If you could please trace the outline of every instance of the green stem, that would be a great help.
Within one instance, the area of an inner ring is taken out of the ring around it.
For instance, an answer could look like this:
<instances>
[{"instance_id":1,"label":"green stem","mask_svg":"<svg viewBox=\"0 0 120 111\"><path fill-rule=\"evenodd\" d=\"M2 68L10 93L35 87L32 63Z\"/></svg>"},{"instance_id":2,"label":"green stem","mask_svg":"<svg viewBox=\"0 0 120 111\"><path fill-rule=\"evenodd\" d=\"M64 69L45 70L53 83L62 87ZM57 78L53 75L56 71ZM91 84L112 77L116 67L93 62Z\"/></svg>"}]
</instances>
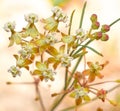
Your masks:
<instances>
[{"instance_id":1,"label":"green stem","mask_svg":"<svg viewBox=\"0 0 120 111\"><path fill-rule=\"evenodd\" d=\"M73 76L73 75L77 68L79 64L79 63L81 60L83 56L84 55L81 55L76 64L71 74L71 76L68 81L68 83L66 87L66 89L69 84ZM50 111L54 111L54 110L61 102L66 95L68 93L65 93L61 98L56 100L54 105L53 106Z\"/></svg>"},{"instance_id":2,"label":"green stem","mask_svg":"<svg viewBox=\"0 0 120 111\"><path fill-rule=\"evenodd\" d=\"M68 67L66 67L65 70L65 81L64 90L66 90L67 86L68 74Z\"/></svg>"},{"instance_id":3,"label":"green stem","mask_svg":"<svg viewBox=\"0 0 120 111\"><path fill-rule=\"evenodd\" d=\"M120 18L118 18L118 19L111 23L109 26L111 26L118 22L119 20L120 22Z\"/></svg>"},{"instance_id":4,"label":"green stem","mask_svg":"<svg viewBox=\"0 0 120 111\"><path fill-rule=\"evenodd\" d=\"M76 70L83 56L84 55L81 55L76 64L75 67L72 72L71 76L68 81L67 84L64 89L66 89L68 85L69 85L74 73ZM54 105L51 109L50 111L54 111L54 110L61 102L66 95L65 93L59 100L58 98ZM83 19L86 6L87 2L85 2L83 8L81 17L80 21L80 25L79 28L83 27L82 26ZM71 21L70 19L71 23L70 21L70 27L68 32L70 35L71 29L72 21L74 13L74 12L73 10L71 17ZM68 73L68 72L67 71L67 73Z\"/></svg>"},{"instance_id":5,"label":"green stem","mask_svg":"<svg viewBox=\"0 0 120 111\"><path fill-rule=\"evenodd\" d=\"M91 99L91 102L86 102L80 105L79 106L79 107L85 105L94 101L98 99L98 97L93 97L95 98ZM108 93L112 92L114 89L115 91L115 89L120 87L120 84L117 85L112 88L108 90ZM66 108L60 111L68 111L73 109L77 106L72 106L67 108Z\"/></svg>"},{"instance_id":6,"label":"green stem","mask_svg":"<svg viewBox=\"0 0 120 111\"><path fill-rule=\"evenodd\" d=\"M41 98L41 93L40 93L38 85L36 85L36 91L38 95L40 104L41 106L42 111L46 111L45 108L44 104L43 103L42 96Z\"/></svg>"},{"instance_id":7,"label":"green stem","mask_svg":"<svg viewBox=\"0 0 120 111\"><path fill-rule=\"evenodd\" d=\"M83 55L81 55L78 59L78 60L74 68L73 69L73 70L69 79L68 82L67 87L69 85L75 72L79 64L82 59Z\"/></svg>"},{"instance_id":8,"label":"green stem","mask_svg":"<svg viewBox=\"0 0 120 111\"><path fill-rule=\"evenodd\" d=\"M73 55L74 56L75 55L83 49L90 43L94 40L92 40L90 39L86 44L78 49Z\"/></svg>"},{"instance_id":9,"label":"green stem","mask_svg":"<svg viewBox=\"0 0 120 111\"><path fill-rule=\"evenodd\" d=\"M63 95L62 96L60 99L56 99L56 101L54 102L53 106L50 111L54 111L55 109L61 102L66 95L68 93L66 93Z\"/></svg>"},{"instance_id":10,"label":"green stem","mask_svg":"<svg viewBox=\"0 0 120 111\"><path fill-rule=\"evenodd\" d=\"M68 34L69 36L71 33L71 29L73 18L75 10L73 10L71 14L69 27ZM66 89L68 77L68 65L65 69L65 80L64 91ZM69 50L68 45L67 43L67 54L69 54Z\"/></svg>"}]
</instances>

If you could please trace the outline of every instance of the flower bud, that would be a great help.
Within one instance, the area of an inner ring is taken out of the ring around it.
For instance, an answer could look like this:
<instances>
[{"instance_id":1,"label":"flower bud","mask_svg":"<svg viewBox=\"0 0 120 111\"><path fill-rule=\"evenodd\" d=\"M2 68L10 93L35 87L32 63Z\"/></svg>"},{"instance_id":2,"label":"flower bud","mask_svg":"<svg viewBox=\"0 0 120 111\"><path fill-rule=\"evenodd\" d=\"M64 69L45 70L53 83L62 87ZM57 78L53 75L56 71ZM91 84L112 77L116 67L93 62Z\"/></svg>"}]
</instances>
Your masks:
<instances>
[{"instance_id":1,"label":"flower bud","mask_svg":"<svg viewBox=\"0 0 120 111\"><path fill-rule=\"evenodd\" d=\"M101 40L103 41L107 41L109 38L110 37L106 34L102 34Z\"/></svg>"},{"instance_id":2,"label":"flower bud","mask_svg":"<svg viewBox=\"0 0 120 111\"><path fill-rule=\"evenodd\" d=\"M90 19L92 22L96 22L97 20L97 15L96 14L92 14L90 18Z\"/></svg>"},{"instance_id":3,"label":"flower bud","mask_svg":"<svg viewBox=\"0 0 120 111\"><path fill-rule=\"evenodd\" d=\"M99 40L102 36L102 32L95 32L93 35L93 37L97 40Z\"/></svg>"},{"instance_id":4,"label":"flower bud","mask_svg":"<svg viewBox=\"0 0 120 111\"><path fill-rule=\"evenodd\" d=\"M100 24L100 23L96 21L97 22L93 22L91 27L93 28L91 29L95 29L94 30L99 28Z\"/></svg>"},{"instance_id":5,"label":"flower bud","mask_svg":"<svg viewBox=\"0 0 120 111\"><path fill-rule=\"evenodd\" d=\"M110 30L110 26L108 25L102 25L101 31L104 33L109 31Z\"/></svg>"}]
</instances>

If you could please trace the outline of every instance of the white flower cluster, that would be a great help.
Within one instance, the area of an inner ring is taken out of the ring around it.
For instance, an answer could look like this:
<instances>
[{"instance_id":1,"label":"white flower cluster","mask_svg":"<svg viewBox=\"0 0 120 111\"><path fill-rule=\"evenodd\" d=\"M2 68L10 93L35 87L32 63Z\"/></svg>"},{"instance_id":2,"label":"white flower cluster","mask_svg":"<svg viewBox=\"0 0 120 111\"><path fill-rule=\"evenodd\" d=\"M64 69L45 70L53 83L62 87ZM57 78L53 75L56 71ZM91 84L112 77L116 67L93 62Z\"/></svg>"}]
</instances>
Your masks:
<instances>
[{"instance_id":1,"label":"white flower cluster","mask_svg":"<svg viewBox=\"0 0 120 111\"><path fill-rule=\"evenodd\" d=\"M19 68L15 66L11 66L9 70L7 71L11 73L13 77L16 77L16 75L19 75L20 77L21 73L21 72Z\"/></svg>"},{"instance_id":2,"label":"white flower cluster","mask_svg":"<svg viewBox=\"0 0 120 111\"><path fill-rule=\"evenodd\" d=\"M55 35L56 33L51 32L53 33L48 33L46 36L46 43L52 45L57 42L57 38L56 40Z\"/></svg>"},{"instance_id":3,"label":"white flower cluster","mask_svg":"<svg viewBox=\"0 0 120 111\"><path fill-rule=\"evenodd\" d=\"M29 58L33 51L32 48L33 50L33 46L28 44L25 45L21 47L23 48L17 52L20 54L22 54L20 55L24 58Z\"/></svg>"},{"instance_id":4,"label":"white flower cluster","mask_svg":"<svg viewBox=\"0 0 120 111\"><path fill-rule=\"evenodd\" d=\"M16 25L17 24L13 21L14 22L6 22L8 23L4 24L4 27L3 27L5 31L9 32L14 30Z\"/></svg>"},{"instance_id":5,"label":"white flower cluster","mask_svg":"<svg viewBox=\"0 0 120 111\"><path fill-rule=\"evenodd\" d=\"M84 88L79 88L81 89L75 89L75 98L78 99L80 97L84 96L88 94L87 90L86 92Z\"/></svg>"},{"instance_id":6,"label":"white flower cluster","mask_svg":"<svg viewBox=\"0 0 120 111\"><path fill-rule=\"evenodd\" d=\"M60 7L56 6L52 8L52 11L55 17L55 19L59 21L60 22L64 22L65 23L67 21L68 17L62 10Z\"/></svg>"},{"instance_id":7,"label":"white flower cluster","mask_svg":"<svg viewBox=\"0 0 120 111\"><path fill-rule=\"evenodd\" d=\"M81 28L80 28L76 30L76 35L77 39L81 39L79 40L84 41L86 38L85 31Z\"/></svg>"},{"instance_id":8,"label":"white flower cluster","mask_svg":"<svg viewBox=\"0 0 120 111\"><path fill-rule=\"evenodd\" d=\"M73 57L68 56L70 55L64 54L61 58L61 62L62 66L66 66L65 67L69 65L70 65L70 64L73 59Z\"/></svg>"},{"instance_id":9,"label":"white flower cluster","mask_svg":"<svg viewBox=\"0 0 120 111\"><path fill-rule=\"evenodd\" d=\"M25 20L30 23L33 23L38 22L38 16L36 14L32 13L31 13L27 15L24 15Z\"/></svg>"},{"instance_id":10,"label":"white flower cluster","mask_svg":"<svg viewBox=\"0 0 120 111\"><path fill-rule=\"evenodd\" d=\"M50 78L50 80L54 80L53 76L57 73L56 72L50 69L45 69L47 70L44 70L42 74L44 76L46 83Z\"/></svg>"},{"instance_id":11,"label":"white flower cluster","mask_svg":"<svg viewBox=\"0 0 120 111\"><path fill-rule=\"evenodd\" d=\"M26 50L22 49L18 51L19 55L20 53L23 58L28 58L30 55L30 53Z\"/></svg>"}]
</instances>

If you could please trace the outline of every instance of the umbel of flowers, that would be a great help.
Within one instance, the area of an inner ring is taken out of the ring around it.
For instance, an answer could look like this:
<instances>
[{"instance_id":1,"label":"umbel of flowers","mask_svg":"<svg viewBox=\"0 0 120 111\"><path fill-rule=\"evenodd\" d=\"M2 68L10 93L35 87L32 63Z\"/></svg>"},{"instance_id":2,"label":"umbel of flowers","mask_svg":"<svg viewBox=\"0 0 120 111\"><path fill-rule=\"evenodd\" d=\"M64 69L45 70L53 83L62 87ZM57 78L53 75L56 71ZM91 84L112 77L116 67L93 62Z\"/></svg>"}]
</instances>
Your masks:
<instances>
[{"instance_id":1,"label":"umbel of flowers","mask_svg":"<svg viewBox=\"0 0 120 111\"><path fill-rule=\"evenodd\" d=\"M91 25L89 30L86 33L82 27L83 15L81 18L80 27L76 29L75 33L71 34L71 29L73 17L75 10L72 13L70 17L70 23L68 19L68 16L63 12L61 8L56 6L52 9L52 13L53 13L49 18L43 19L40 20L38 16L36 14L32 13L25 15L25 21L28 23L27 26L23 27L21 31L17 32L15 29L16 23L14 22L9 22L4 25L4 27L5 31L10 32L11 32L11 36L9 37L10 43L9 42L9 47L13 46L15 44L21 46L21 48L18 52L18 53L13 55L16 60L16 64L10 67L11 68L7 71L11 73L13 77L19 76L22 74L21 69L21 68L25 68L26 70L30 72L30 75L36 78L37 82L34 83L40 83L37 81L50 81L48 80L54 81L56 73L57 74L58 74L56 71L60 66L65 68L65 81L64 90L61 92L52 94L52 96L63 95L61 99L58 99L57 104L54 104L50 111L54 110L64 97L66 94L70 94L70 98L71 97L75 99L75 106L77 106L83 103L83 102L87 102L91 101L90 93L94 93L93 94L104 102L106 100L110 102L111 104L116 105L115 103L107 98L107 90L103 89L97 89L92 86L100 84L102 83L91 83L94 82L96 78L102 79L105 75L100 73L108 63L108 61L104 62L106 63L101 64L97 61L98 62L88 61L84 63L88 65L88 68L83 70L84 71L77 70L77 68L82 60L88 52L87 48L88 49L101 56L103 56L103 55L90 46L88 46L91 42L96 41L98 41L105 42L109 40L108 32L113 24L109 25L105 24L101 25L96 14L92 14L90 18ZM68 25L68 33L63 33L58 27L61 22ZM43 26L44 32L42 33L38 30L35 24L38 22L40 22L45 25ZM43 57L46 52L49 56L47 58ZM35 64L35 69L31 68L30 66ZM115 80L117 81L107 81L110 82L120 82L119 80ZM71 63L75 60L77 60L76 64ZM71 69L72 64L75 68ZM55 48L58 43L59 47ZM83 10L85 9L86 3L85 4ZM69 22L69 25L67 23ZM7 83L10 84L10 82ZM101 82L104 83L106 82Z\"/></svg>"}]
</instances>

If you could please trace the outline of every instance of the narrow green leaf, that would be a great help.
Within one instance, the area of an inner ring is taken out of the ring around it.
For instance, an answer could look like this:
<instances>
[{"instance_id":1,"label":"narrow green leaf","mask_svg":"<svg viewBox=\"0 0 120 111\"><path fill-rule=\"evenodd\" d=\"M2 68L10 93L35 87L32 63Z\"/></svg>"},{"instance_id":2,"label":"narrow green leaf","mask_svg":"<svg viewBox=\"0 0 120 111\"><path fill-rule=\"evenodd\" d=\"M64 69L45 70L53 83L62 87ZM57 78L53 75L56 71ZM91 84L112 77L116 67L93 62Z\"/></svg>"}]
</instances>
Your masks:
<instances>
[{"instance_id":1,"label":"narrow green leaf","mask_svg":"<svg viewBox=\"0 0 120 111\"><path fill-rule=\"evenodd\" d=\"M82 10L82 14L81 15L79 28L83 27L82 26L84 15L86 7L87 2L85 2Z\"/></svg>"},{"instance_id":2,"label":"narrow green leaf","mask_svg":"<svg viewBox=\"0 0 120 111\"><path fill-rule=\"evenodd\" d=\"M85 55L87 52L88 51L83 51L85 52L82 52L73 56L74 60L75 59L81 56L81 55Z\"/></svg>"},{"instance_id":3,"label":"narrow green leaf","mask_svg":"<svg viewBox=\"0 0 120 111\"><path fill-rule=\"evenodd\" d=\"M89 49L100 56L104 57L103 56L100 52L97 51L93 48L89 46L81 45L79 45L85 47Z\"/></svg>"},{"instance_id":4,"label":"narrow green leaf","mask_svg":"<svg viewBox=\"0 0 120 111\"><path fill-rule=\"evenodd\" d=\"M75 10L73 10L70 18L70 23L68 33L70 36L71 30L72 22Z\"/></svg>"}]
</instances>

